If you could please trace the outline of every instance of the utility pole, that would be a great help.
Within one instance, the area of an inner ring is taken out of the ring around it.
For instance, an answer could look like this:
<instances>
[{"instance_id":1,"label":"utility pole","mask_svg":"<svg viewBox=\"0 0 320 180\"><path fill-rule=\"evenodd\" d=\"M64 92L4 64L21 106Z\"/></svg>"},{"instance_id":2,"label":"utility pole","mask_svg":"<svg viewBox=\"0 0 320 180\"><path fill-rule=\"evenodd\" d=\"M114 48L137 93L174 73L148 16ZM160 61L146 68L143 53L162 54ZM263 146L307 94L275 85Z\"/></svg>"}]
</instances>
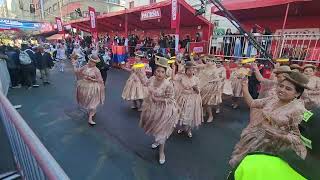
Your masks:
<instances>
[{"instance_id":1,"label":"utility pole","mask_svg":"<svg viewBox=\"0 0 320 180\"><path fill-rule=\"evenodd\" d=\"M40 8L41 20L44 20L45 16L44 11L44 4L43 0L39 0L40 2Z\"/></svg>"},{"instance_id":2,"label":"utility pole","mask_svg":"<svg viewBox=\"0 0 320 180\"><path fill-rule=\"evenodd\" d=\"M59 5L60 17L63 22L62 11L62 0L59 0Z\"/></svg>"},{"instance_id":3,"label":"utility pole","mask_svg":"<svg viewBox=\"0 0 320 180\"><path fill-rule=\"evenodd\" d=\"M5 2L4 6L5 4L5 17L9 18L9 13L7 1L6 0L3 2Z\"/></svg>"}]
</instances>

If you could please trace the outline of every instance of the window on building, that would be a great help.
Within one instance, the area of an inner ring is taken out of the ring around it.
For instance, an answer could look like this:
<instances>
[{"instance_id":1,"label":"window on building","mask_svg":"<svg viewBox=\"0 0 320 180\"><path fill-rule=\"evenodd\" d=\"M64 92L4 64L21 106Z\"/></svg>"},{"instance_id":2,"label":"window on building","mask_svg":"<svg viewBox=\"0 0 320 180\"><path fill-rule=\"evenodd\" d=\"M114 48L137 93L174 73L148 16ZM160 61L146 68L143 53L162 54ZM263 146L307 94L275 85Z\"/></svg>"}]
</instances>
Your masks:
<instances>
[{"instance_id":1,"label":"window on building","mask_svg":"<svg viewBox=\"0 0 320 180\"><path fill-rule=\"evenodd\" d=\"M83 11L83 17L89 17L88 11Z\"/></svg>"},{"instance_id":2,"label":"window on building","mask_svg":"<svg viewBox=\"0 0 320 180\"><path fill-rule=\"evenodd\" d=\"M129 8L133 8L134 6L134 1L130 1L132 2L129 2Z\"/></svg>"},{"instance_id":3,"label":"window on building","mask_svg":"<svg viewBox=\"0 0 320 180\"><path fill-rule=\"evenodd\" d=\"M51 6L48 10L49 14L50 13L52 12L52 8Z\"/></svg>"},{"instance_id":4,"label":"window on building","mask_svg":"<svg viewBox=\"0 0 320 180\"><path fill-rule=\"evenodd\" d=\"M77 15L76 16L76 12L71 12L70 15L71 20L72 19L76 19Z\"/></svg>"},{"instance_id":5,"label":"window on building","mask_svg":"<svg viewBox=\"0 0 320 180\"><path fill-rule=\"evenodd\" d=\"M107 0L107 2L111 3L120 4L120 0Z\"/></svg>"},{"instance_id":6,"label":"window on building","mask_svg":"<svg viewBox=\"0 0 320 180\"><path fill-rule=\"evenodd\" d=\"M150 4L152 4L156 3L156 0L150 0Z\"/></svg>"},{"instance_id":7,"label":"window on building","mask_svg":"<svg viewBox=\"0 0 320 180\"><path fill-rule=\"evenodd\" d=\"M214 24L215 27L218 27L219 25L219 20L214 20L213 24Z\"/></svg>"},{"instance_id":8,"label":"window on building","mask_svg":"<svg viewBox=\"0 0 320 180\"><path fill-rule=\"evenodd\" d=\"M53 11L56 11L58 8L58 4L56 2L53 6Z\"/></svg>"}]
</instances>

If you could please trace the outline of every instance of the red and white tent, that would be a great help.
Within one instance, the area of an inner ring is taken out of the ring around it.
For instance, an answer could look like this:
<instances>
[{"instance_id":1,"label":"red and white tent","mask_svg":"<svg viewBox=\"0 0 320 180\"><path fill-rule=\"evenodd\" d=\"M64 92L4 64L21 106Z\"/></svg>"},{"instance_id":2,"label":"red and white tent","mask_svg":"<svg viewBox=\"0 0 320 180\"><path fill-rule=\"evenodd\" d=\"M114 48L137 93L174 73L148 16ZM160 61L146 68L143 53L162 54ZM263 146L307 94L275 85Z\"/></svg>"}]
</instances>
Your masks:
<instances>
[{"instance_id":1,"label":"red and white tent","mask_svg":"<svg viewBox=\"0 0 320 180\"><path fill-rule=\"evenodd\" d=\"M320 22L319 20L320 16L320 0L225 0L221 2L241 23L244 27L248 30L255 26L260 27L268 27L274 32L284 27L284 29L315 28L320 28ZM212 13L224 16L220 11L214 7L212 7Z\"/></svg>"},{"instance_id":2,"label":"red and white tent","mask_svg":"<svg viewBox=\"0 0 320 180\"><path fill-rule=\"evenodd\" d=\"M132 8L116 12L109 13L100 15L97 16L97 29L99 34L107 32L112 35L113 34L124 35L132 33L140 35L140 37L147 36L154 38L159 36L160 32L164 32L166 34L175 34L175 30L171 28L171 0L167 1L164 1L150 5ZM188 4L183 0L177 0L180 5L180 37L183 38L187 35L190 35L193 39L196 33L200 33L202 36L202 40L208 41L211 35L212 29L210 22L201 16L194 16L196 10ZM90 32L90 23L89 18L84 18L79 20L75 20L68 23L74 28L77 28L83 31ZM141 20L142 13L151 10L160 11L156 18L152 18L147 20Z\"/></svg>"}]
</instances>

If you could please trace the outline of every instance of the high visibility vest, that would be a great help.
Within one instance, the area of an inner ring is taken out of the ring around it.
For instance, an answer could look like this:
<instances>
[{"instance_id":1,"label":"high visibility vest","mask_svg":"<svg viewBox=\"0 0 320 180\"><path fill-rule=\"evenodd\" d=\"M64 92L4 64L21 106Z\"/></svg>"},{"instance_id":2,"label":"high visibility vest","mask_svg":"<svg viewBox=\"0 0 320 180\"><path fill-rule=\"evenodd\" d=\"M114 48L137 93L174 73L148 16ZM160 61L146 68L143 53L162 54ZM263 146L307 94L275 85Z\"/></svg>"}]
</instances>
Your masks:
<instances>
[{"instance_id":1,"label":"high visibility vest","mask_svg":"<svg viewBox=\"0 0 320 180\"><path fill-rule=\"evenodd\" d=\"M307 180L297 172L286 162L279 157L265 154L254 154L252 155L248 155L243 159L239 165L231 175L232 177L227 179L242 180Z\"/></svg>"}]
</instances>

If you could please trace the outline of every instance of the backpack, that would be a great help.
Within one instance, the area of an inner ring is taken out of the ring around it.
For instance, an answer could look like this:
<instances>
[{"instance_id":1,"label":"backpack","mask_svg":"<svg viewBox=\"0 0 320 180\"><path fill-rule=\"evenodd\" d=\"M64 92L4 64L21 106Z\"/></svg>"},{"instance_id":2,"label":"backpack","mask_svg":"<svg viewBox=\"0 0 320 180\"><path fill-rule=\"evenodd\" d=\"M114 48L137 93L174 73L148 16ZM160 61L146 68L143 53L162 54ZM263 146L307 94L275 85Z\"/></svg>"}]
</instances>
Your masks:
<instances>
[{"instance_id":1,"label":"backpack","mask_svg":"<svg viewBox=\"0 0 320 180\"><path fill-rule=\"evenodd\" d=\"M19 58L20 63L23 65L27 65L32 63L32 61L30 57L26 51L20 51Z\"/></svg>"}]
</instances>

